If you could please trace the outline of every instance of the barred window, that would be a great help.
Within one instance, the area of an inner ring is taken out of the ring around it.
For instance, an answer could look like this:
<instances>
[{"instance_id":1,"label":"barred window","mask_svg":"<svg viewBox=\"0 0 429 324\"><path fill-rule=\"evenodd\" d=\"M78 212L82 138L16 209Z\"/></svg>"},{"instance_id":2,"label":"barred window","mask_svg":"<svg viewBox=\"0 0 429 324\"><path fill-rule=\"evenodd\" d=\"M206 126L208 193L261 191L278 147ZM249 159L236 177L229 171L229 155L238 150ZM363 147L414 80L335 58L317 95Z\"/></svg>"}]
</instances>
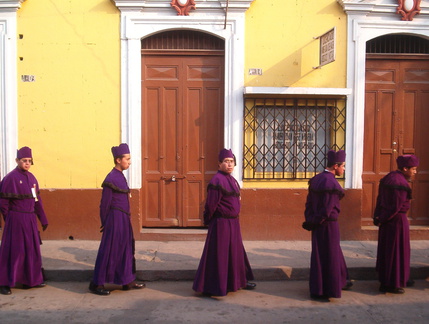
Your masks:
<instances>
[{"instance_id":1,"label":"barred window","mask_svg":"<svg viewBox=\"0 0 429 324\"><path fill-rule=\"evenodd\" d=\"M319 172L323 171L326 165L326 155L329 149L339 150L345 148L345 115L346 107L344 98L330 98L312 99L290 98L246 98L244 113L244 144L243 175L244 179L309 179Z\"/></svg>"}]
</instances>

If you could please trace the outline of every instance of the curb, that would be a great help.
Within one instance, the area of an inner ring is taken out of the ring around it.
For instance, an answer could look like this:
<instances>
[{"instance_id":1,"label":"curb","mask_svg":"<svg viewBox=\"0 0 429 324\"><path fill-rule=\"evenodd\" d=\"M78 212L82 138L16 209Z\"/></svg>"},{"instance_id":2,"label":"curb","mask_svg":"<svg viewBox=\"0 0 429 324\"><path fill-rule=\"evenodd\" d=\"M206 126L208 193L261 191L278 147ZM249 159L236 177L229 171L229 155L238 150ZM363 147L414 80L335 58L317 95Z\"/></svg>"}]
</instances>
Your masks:
<instances>
[{"instance_id":1,"label":"curb","mask_svg":"<svg viewBox=\"0 0 429 324\"><path fill-rule=\"evenodd\" d=\"M255 281L284 281L293 280L297 281L304 280L308 280L309 276L309 268L277 267L279 268L258 268L253 270ZM137 279L143 281L193 281L197 269L186 269L184 270L138 270L136 274ZM46 281L69 282L89 282L92 278L93 270L53 270L45 269L44 273ZM377 274L374 267L353 267L348 269L351 280L378 280ZM429 266L423 266L421 267L412 267L410 276L414 279L427 279L429 276Z\"/></svg>"}]
</instances>

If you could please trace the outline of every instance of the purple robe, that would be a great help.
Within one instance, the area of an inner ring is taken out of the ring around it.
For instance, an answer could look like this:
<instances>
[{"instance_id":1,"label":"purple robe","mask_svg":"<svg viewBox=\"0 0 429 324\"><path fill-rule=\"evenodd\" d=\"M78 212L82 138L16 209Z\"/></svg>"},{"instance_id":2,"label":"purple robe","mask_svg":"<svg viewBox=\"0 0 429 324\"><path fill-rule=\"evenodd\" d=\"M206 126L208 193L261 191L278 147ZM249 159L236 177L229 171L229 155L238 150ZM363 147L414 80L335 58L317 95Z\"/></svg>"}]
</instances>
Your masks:
<instances>
[{"instance_id":1,"label":"purple robe","mask_svg":"<svg viewBox=\"0 0 429 324\"><path fill-rule=\"evenodd\" d=\"M13 287L18 283L32 287L42 284L44 281L42 273L42 260L40 248L41 242L37 222L37 217L42 225L48 225L48 221L44 211L42 201L39 194L39 186L37 181L33 174L28 171L24 171L17 167L4 177L0 185L0 210L3 215L5 222L4 230L0 250L0 286L6 286Z\"/></svg>"},{"instance_id":2,"label":"purple robe","mask_svg":"<svg viewBox=\"0 0 429 324\"><path fill-rule=\"evenodd\" d=\"M103 188L100 206L100 216L103 233L95 265L93 283L96 285L103 285L106 283L111 283L119 285L126 285L135 280L134 237L131 222L129 198L129 188L123 173L115 168L106 176L102 186Z\"/></svg>"},{"instance_id":3,"label":"purple robe","mask_svg":"<svg viewBox=\"0 0 429 324\"><path fill-rule=\"evenodd\" d=\"M216 175L212 178L208 186L208 190L204 213L204 223L209 226L206 240L202 255L193 285L193 289L197 292L201 292L217 296L225 296L228 292L237 290L246 287L247 282L253 279L253 273L249 263L242 239L239 221L240 205L240 190L239 185L233 176L224 172L218 171Z\"/></svg>"},{"instance_id":4,"label":"purple robe","mask_svg":"<svg viewBox=\"0 0 429 324\"><path fill-rule=\"evenodd\" d=\"M315 227L312 231L312 245L309 286L311 294L315 295L340 298L342 288L346 285L348 277L348 272L340 244L340 237L339 226L337 221L340 210L340 200L344 195L344 191L332 173L324 171L311 179L306 203L305 214L306 221L315 225Z\"/></svg>"},{"instance_id":5,"label":"purple robe","mask_svg":"<svg viewBox=\"0 0 429 324\"><path fill-rule=\"evenodd\" d=\"M411 189L405 176L399 171L392 171L380 181L379 191L374 216L379 219L380 223L379 227L376 269L378 272L380 282L383 286L394 288L405 287L410 275L410 244L409 223L406 214L410 207Z\"/></svg>"}]
</instances>

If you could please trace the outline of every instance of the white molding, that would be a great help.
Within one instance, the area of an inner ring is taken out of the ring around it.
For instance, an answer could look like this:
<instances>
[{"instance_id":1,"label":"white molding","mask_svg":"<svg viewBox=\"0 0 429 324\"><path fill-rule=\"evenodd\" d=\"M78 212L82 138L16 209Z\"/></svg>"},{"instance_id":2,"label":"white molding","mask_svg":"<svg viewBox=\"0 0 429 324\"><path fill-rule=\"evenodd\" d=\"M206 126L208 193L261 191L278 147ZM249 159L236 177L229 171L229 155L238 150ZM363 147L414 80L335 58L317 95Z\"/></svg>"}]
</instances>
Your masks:
<instances>
[{"instance_id":1,"label":"white molding","mask_svg":"<svg viewBox=\"0 0 429 324\"><path fill-rule=\"evenodd\" d=\"M16 40L17 30L17 18L16 12L25 0L0 0L0 176L4 176L15 167L15 160L16 154L18 133L17 128L17 44Z\"/></svg>"},{"instance_id":2,"label":"white molding","mask_svg":"<svg viewBox=\"0 0 429 324\"><path fill-rule=\"evenodd\" d=\"M244 14L254 0L229 0L227 20L225 25L226 1L210 0L196 1L196 10L192 10L189 16L178 16L176 10L170 6L170 1L140 0L112 0L121 12L121 133L122 141L128 143L133 156L133 163L130 168L128 176L130 188L141 188L141 131L141 48L140 39L162 31L178 29L188 29L206 32L221 38L225 40L225 111L224 116L225 120L224 129L225 147L233 149L239 166L242 161L243 98L244 76ZM242 169L237 167L234 173L238 180L242 178Z\"/></svg>"},{"instance_id":3,"label":"white molding","mask_svg":"<svg viewBox=\"0 0 429 324\"><path fill-rule=\"evenodd\" d=\"M20 8L22 3L26 1L27 0L0 0L0 12L16 12L16 10Z\"/></svg>"},{"instance_id":4,"label":"white molding","mask_svg":"<svg viewBox=\"0 0 429 324\"><path fill-rule=\"evenodd\" d=\"M252 94L275 95L322 95L345 96L352 94L352 89L344 88L323 88L301 87L245 87L244 94Z\"/></svg>"},{"instance_id":5,"label":"white molding","mask_svg":"<svg viewBox=\"0 0 429 324\"><path fill-rule=\"evenodd\" d=\"M396 11L398 6L398 0L336 0L343 8L345 12L349 15L358 14L356 15L375 16L379 18L385 14L388 19L393 13L400 21L401 17ZM424 16L429 14L429 5L427 0L422 0L420 6L421 9L420 14L415 16L414 19L418 19L422 15Z\"/></svg>"},{"instance_id":6,"label":"white molding","mask_svg":"<svg viewBox=\"0 0 429 324\"><path fill-rule=\"evenodd\" d=\"M347 88L354 90L349 96L347 105L346 146L346 180L345 187L362 189L364 124L365 92L366 42L379 36L395 33L402 33L424 37L429 39L429 1L422 1L420 14L415 16L413 21L402 21L400 15L396 14L397 0L337 0L348 16L347 29Z\"/></svg>"}]
</instances>

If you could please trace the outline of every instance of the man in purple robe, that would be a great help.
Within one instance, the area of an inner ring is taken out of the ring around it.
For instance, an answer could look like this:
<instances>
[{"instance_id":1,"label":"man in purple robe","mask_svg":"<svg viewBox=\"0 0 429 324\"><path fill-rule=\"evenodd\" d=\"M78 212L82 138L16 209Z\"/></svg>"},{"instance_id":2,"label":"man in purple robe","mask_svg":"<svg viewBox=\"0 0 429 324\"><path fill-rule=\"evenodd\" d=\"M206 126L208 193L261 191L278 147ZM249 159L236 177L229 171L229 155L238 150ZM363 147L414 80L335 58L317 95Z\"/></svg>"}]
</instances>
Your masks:
<instances>
[{"instance_id":1,"label":"man in purple robe","mask_svg":"<svg viewBox=\"0 0 429 324\"><path fill-rule=\"evenodd\" d=\"M412 197L412 191L408 183L415 177L419 163L418 157L411 155L404 155L397 158L397 162L398 170L391 172L380 180L379 189L376 206L374 213L374 225L379 226L376 268L379 276L380 286L379 290L382 292L388 292L398 294L404 294L404 286L412 286L414 282L410 278L410 244L409 223L407 217L407 212L410 207L410 201Z\"/></svg>"},{"instance_id":2,"label":"man in purple robe","mask_svg":"<svg viewBox=\"0 0 429 324\"><path fill-rule=\"evenodd\" d=\"M247 289L254 289L257 285L248 281L254 278L243 244L239 221L240 205L240 188L238 183L232 175L235 165L235 157L231 150L222 149L219 154L219 169L217 173L211 180L208 186L204 214L204 224L208 226L208 232L202 255L193 285L194 290L209 296L224 296L229 292L236 291L242 288Z\"/></svg>"},{"instance_id":3,"label":"man in purple robe","mask_svg":"<svg viewBox=\"0 0 429 324\"><path fill-rule=\"evenodd\" d=\"M115 166L106 177L102 184L103 189L100 207L100 213L102 237L95 265L93 280L89 285L89 289L92 293L105 296L110 294L109 290L105 289L104 283L112 283L118 285L122 285L122 290L138 289L145 288L144 284L135 283L135 275L134 240L131 219L129 199L130 191L126 180L123 171L128 169L131 163L130 151L127 144L123 143L117 146L111 148L114 159Z\"/></svg>"},{"instance_id":4,"label":"man in purple robe","mask_svg":"<svg viewBox=\"0 0 429 324\"><path fill-rule=\"evenodd\" d=\"M38 229L37 220L38 218L44 231L48 226L48 222L39 193L39 185L34 175L28 171L33 163L32 152L29 147L23 147L18 150L16 159L17 167L5 176L0 185L0 211L2 214L5 222L0 251L0 293L4 295L10 295L11 291L10 287L15 287L16 283L20 283L26 289L33 287L45 287L42 271L42 259L40 249L41 240Z\"/></svg>"},{"instance_id":5,"label":"man in purple robe","mask_svg":"<svg viewBox=\"0 0 429 324\"><path fill-rule=\"evenodd\" d=\"M340 298L342 290L350 289L353 283L348 280L348 272L340 244L340 235L338 222L337 222L340 211L340 200L344 195L344 191L334 176L342 176L345 169L345 152L341 150L337 152L330 150L327 156L328 161L326 169L321 173L313 177L309 182L309 189L305 209L305 221L303 224L303 228L312 232L312 245L309 286L311 298L316 299Z\"/></svg>"}]
</instances>

